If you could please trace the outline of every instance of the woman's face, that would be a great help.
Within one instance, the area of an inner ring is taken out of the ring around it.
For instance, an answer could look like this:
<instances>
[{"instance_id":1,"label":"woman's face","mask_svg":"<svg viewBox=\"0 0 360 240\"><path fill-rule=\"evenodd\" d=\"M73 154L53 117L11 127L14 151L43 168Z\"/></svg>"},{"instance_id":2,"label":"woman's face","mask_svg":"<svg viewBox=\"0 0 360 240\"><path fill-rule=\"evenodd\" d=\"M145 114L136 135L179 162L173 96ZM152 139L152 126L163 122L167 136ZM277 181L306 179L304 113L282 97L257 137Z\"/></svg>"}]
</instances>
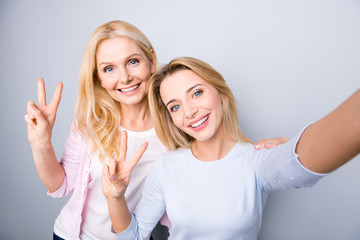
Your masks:
<instances>
[{"instance_id":1,"label":"woman's face","mask_svg":"<svg viewBox=\"0 0 360 240\"><path fill-rule=\"evenodd\" d=\"M153 66L148 59L143 51L138 46L134 40L124 37L116 37L105 40L99 44L96 54L96 60L97 72L101 82L102 87L109 93L111 97L122 104L129 105L137 104L144 100L148 92L150 74L153 72Z\"/></svg>"},{"instance_id":2,"label":"woman's face","mask_svg":"<svg viewBox=\"0 0 360 240\"><path fill-rule=\"evenodd\" d=\"M167 77L162 81L160 88L160 94L163 102L170 114L175 126L199 141L208 141L219 135L220 131L219 131L223 116L223 110L221 102L221 97L218 91L194 72L190 70L180 70Z\"/></svg>"}]
</instances>

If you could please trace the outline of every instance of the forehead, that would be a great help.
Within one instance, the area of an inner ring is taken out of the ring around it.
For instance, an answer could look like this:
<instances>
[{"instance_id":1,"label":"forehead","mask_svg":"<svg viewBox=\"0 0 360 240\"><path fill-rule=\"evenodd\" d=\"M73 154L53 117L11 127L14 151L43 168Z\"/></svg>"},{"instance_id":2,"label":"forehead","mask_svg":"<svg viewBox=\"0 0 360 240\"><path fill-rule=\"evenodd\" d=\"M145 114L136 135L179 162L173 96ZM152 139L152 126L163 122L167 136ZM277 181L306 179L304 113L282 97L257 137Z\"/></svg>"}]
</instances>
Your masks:
<instances>
[{"instance_id":1,"label":"forehead","mask_svg":"<svg viewBox=\"0 0 360 240\"><path fill-rule=\"evenodd\" d=\"M165 78L162 82L160 86L160 94L163 100L172 98L176 98L183 94L186 94L188 89L189 89L195 85L200 84L204 86L209 87L211 88L212 86L197 74L191 70L180 70L166 77Z\"/></svg>"},{"instance_id":2,"label":"forehead","mask_svg":"<svg viewBox=\"0 0 360 240\"><path fill-rule=\"evenodd\" d=\"M132 54L139 54L143 56L145 56L144 52L143 52L137 44L136 41L130 38L124 37L112 37L114 38L110 38L103 41L99 44L96 52L96 56L98 60L103 60L101 59L105 58L125 57Z\"/></svg>"}]
</instances>

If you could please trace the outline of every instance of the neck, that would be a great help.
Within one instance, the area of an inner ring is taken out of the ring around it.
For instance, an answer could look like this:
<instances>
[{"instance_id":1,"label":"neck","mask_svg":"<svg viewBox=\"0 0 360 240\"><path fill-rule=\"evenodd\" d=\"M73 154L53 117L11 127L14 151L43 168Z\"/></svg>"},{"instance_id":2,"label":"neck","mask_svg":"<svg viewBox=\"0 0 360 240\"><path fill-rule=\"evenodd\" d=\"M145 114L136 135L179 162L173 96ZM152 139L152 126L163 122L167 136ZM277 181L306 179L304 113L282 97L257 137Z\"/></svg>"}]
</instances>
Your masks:
<instances>
[{"instance_id":1,"label":"neck","mask_svg":"<svg viewBox=\"0 0 360 240\"><path fill-rule=\"evenodd\" d=\"M195 140L191 145L191 150L194 156L198 159L202 161L213 161L218 160L226 156L232 149L235 146L236 142L227 138L223 133L221 133L217 136L209 140L205 141L201 141Z\"/></svg>"},{"instance_id":2,"label":"neck","mask_svg":"<svg viewBox=\"0 0 360 240\"><path fill-rule=\"evenodd\" d=\"M122 104L121 107L121 126L125 128L126 129L133 131L145 131L150 129L153 128L153 125L147 99L145 99L145 100L138 104L134 105L128 105Z\"/></svg>"}]
</instances>

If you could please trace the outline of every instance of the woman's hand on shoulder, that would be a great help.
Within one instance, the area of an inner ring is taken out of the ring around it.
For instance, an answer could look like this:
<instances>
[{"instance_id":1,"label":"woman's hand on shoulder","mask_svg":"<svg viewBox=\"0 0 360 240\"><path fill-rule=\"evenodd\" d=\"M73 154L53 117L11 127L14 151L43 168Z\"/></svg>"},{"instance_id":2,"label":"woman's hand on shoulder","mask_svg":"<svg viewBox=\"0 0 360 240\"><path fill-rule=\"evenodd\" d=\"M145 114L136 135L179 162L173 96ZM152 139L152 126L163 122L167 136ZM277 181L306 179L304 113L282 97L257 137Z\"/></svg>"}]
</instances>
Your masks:
<instances>
[{"instance_id":1,"label":"woman's hand on shoulder","mask_svg":"<svg viewBox=\"0 0 360 240\"><path fill-rule=\"evenodd\" d=\"M32 101L27 102L27 113L24 117L27 124L28 139L31 145L33 146L38 144L40 146L51 142L52 130L55 122L57 110L60 102L63 85L62 83L58 83L55 90L52 100L49 104L46 103L46 99L45 84L43 79L39 78L37 82L38 88L38 106Z\"/></svg>"},{"instance_id":2,"label":"woman's hand on shoulder","mask_svg":"<svg viewBox=\"0 0 360 240\"><path fill-rule=\"evenodd\" d=\"M148 143L146 142L142 145L132 158L132 159L126 162L127 142L127 133L122 130L121 137L120 155L118 160L114 159L110 159L108 165L104 165L102 175L102 187L103 193L107 199L118 199L123 197L130 180L131 175L134 168L141 158L147 147Z\"/></svg>"},{"instance_id":3,"label":"woman's hand on shoulder","mask_svg":"<svg viewBox=\"0 0 360 240\"><path fill-rule=\"evenodd\" d=\"M269 149L285 143L289 141L289 138L285 137L280 137L276 138L272 138L264 140L265 139L260 139L255 145L254 143L254 148L258 150L265 148L267 148Z\"/></svg>"}]
</instances>

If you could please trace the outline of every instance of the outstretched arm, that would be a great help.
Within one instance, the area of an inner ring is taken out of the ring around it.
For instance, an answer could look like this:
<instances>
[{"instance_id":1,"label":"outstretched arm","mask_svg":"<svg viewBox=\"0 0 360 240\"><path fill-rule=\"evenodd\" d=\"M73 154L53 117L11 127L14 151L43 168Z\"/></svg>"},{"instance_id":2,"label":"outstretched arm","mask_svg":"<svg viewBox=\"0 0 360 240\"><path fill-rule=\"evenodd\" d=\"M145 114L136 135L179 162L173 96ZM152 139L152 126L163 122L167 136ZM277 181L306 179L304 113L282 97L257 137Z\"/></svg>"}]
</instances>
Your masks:
<instances>
[{"instance_id":1,"label":"outstretched arm","mask_svg":"<svg viewBox=\"0 0 360 240\"><path fill-rule=\"evenodd\" d=\"M33 157L39 176L49 192L54 192L62 185L65 174L63 168L57 160L51 141L52 131L54 124L57 110L61 97L62 88L63 86L61 82L57 84L53 97L49 105L46 104L46 96L44 80L41 78L38 79L38 106L32 101L27 102L27 113L24 118L27 123L28 140L29 140L33 153Z\"/></svg>"},{"instance_id":2,"label":"outstretched arm","mask_svg":"<svg viewBox=\"0 0 360 240\"><path fill-rule=\"evenodd\" d=\"M107 201L109 213L111 219L114 232L117 233L125 231L131 223L132 216L129 210L124 196L125 192L130 180L131 174L134 168L142 156L146 149L148 144L144 143L140 148L135 155L130 161L126 162L127 140L127 134L124 130L121 134L121 138L120 153L119 160L111 159L108 166L106 164L103 168L102 181L102 189Z\"/></svg>"},{"instance_id":3,"label":"outstretched arm","mask_svg":"<svg viewBox=\"0 0 360 240\"><path fill-rule=\"evenodd\" d=\"M298 154L300 162L308 169L319 173L327 173L333 171L347 162L360 153L360 89L332 112L323 118L308 127L303 133L299 140L296 150Z\"/></svg>"}]
</instances>

